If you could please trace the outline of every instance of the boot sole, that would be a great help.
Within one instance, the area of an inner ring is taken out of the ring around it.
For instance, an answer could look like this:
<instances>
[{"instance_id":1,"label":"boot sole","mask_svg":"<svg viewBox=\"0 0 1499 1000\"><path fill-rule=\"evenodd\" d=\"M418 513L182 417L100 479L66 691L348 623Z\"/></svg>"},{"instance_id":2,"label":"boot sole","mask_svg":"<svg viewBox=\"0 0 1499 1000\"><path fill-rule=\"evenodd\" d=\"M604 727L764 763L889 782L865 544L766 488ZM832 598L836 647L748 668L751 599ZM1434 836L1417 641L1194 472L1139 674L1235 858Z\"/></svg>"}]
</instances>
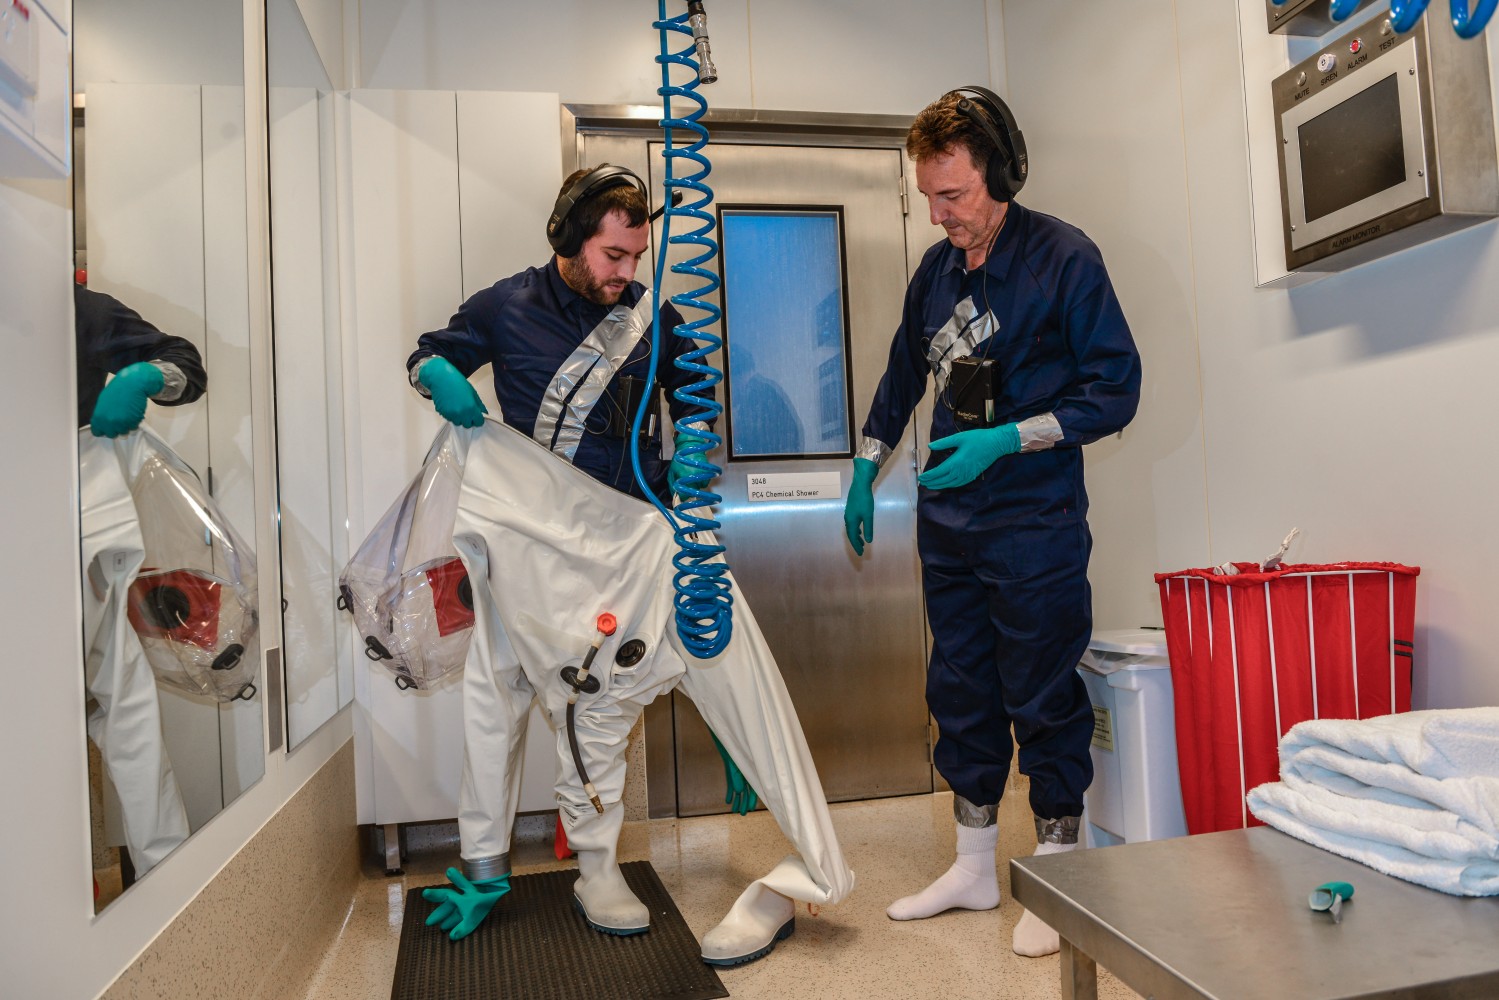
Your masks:
<instances>
[{"instance_id":1,"label":"boot sole","mask_svg":"<svg viewBox=\"0 0 1499 1000\"><path fill-rule=\"evenodd\" d=\"M795 917L792 917L776 931L769 943L765 946L745 955L727 958L710 958L704 955L702 960L707 964L719 967L730 967L748 963L763 957L773 951L777 943L788 938L795 932Z\"/></svg>"},{"instance_id":2,"label":"boot sole","mask_svg":"<svg viewBox=\"0 0 1499 1000\"><path fill-rule=\"evenodd\" d=\"M611 935L624 937L646 933L649 929L649 924L628 928L616 928L603 925L592 920L578 897L574 894L573 899L574 906L587 924L593 929L599 932Z\"/></svg>"}]
</instances>

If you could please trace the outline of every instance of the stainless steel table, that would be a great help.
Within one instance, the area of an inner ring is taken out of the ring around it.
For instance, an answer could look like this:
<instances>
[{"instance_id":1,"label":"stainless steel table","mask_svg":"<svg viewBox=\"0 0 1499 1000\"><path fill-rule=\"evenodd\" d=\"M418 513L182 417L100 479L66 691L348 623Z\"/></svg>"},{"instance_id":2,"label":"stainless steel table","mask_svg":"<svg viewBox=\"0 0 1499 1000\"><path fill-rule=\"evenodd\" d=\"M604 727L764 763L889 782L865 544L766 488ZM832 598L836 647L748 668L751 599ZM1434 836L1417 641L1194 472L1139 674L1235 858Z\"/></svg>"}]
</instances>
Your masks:
<instances>
[{"instance_id":1,"label":"stainless steel table","mask_svg":"<svg viewBox=\"0 0 1499 1000\"><path fill-rule=\"evenodd\" d=\"M1016 900L1056 929L1062 939L1061 970L1063 1000L1095 1000L1097 962L1148 998L1268 998L1294 1000L1359 998L1473 1000L1499 998L1499 897L1458 898L1392 878L1265 827L1011 860L1011 888ZM1340 924L1307 906L1309 891L1327 881L1347 881L1355 887L1355 897L1342 906Z\"/></svg>"}]
</instances>

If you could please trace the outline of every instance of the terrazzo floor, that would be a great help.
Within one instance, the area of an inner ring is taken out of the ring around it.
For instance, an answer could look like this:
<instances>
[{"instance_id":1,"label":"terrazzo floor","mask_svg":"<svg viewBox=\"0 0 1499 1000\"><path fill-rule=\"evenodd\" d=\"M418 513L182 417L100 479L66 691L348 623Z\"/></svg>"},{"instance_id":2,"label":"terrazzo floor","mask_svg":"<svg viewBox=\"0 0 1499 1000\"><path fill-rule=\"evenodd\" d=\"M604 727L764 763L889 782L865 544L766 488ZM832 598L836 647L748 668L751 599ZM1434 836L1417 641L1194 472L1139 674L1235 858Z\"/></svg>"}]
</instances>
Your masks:
<instances>
[{"instance_id":1,"label":"terrazzo floor","mask_svg":"<svg viewBox=\"0 0 1499 1000\"><path fill-rule=\"evenodd\" d=\"M998 855L1004 899L997 911L952 911L924 921L893 922L884 915L888 903L929 883L951 864L953 844L952 796L945 793L833 805L833 820L858 884L847 900L812 917L800 906L795 934L764 959L720 973L733 998L896 1000L900 998L1004 998L1047 998L1060 996L1058 957L1030 959L1013 955L1008 941L1022 910L1008 894L1008 857L1031 852L1035 842L1024 790L1011 789L1001 810L1001 835ZM791 850L770 816L762 810L751 815L628 822L620 841L620 861L649 859L697 937L716 924L748 882L765 873ZM323 962L308 1000L370 1000L390 993L406 893L410 888L441 883L445 867L458 861L455 826L409 837L403 876L388 877L372 862L367 866L337 943ZM524 817L511 853L517 875L571 866L553 859L547 819ZM1100 968L1099 996L1108 1000L1133 1000L1137 995Z\"/></svg>"}]
</instances>

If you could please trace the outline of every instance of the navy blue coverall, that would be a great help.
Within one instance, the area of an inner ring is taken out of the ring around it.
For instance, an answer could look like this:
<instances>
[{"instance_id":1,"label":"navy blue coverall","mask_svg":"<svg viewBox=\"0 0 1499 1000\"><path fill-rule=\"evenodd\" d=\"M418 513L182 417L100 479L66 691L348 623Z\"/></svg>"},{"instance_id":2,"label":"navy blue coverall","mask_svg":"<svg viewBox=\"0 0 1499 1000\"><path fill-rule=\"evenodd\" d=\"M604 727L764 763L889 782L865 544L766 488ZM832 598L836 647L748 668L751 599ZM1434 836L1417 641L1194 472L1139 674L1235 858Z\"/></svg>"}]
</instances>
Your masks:
<instances>
[{"instance_id":1,"label":"navy blue coverall","mask_svg":"<svg viewBox=\"0 0 1499 1000\"><path fill-rule=\"evenodd\" d=\"M495 389L505 423L534 438L546 437L540 442L601 482L637 498L646 498L634 478L627 439L608 435L610 412L622 413L620 375L646 378L651 348L649 307L640 305L648 291L640 282L631 282L614 307L587 301L565 284L554 256L546 266L524 270L468 298L443 330L423 334L407 364L414 386L426 394L414 378L417 367L427 356L442 356L466 376L491 363ZM670 302L662 302L661 319L666 355L657 361L657 378L666 390L672 421L700 416L671 396L674 389L690 385L699 377L676 366L673 359L694 348L693 342L672 332L682 319ZM662 460L660 427L641 446L641 468L656 495L667 503L667 461ZM609 375L607 359L592 347L621 343L620 336L640 335L616 371ZM589 398L589 375L600 382L607 373L607 385L596 399ZM644 319L644 330L629 329L629 314L638 308ZM566 444L569 423L582 425L571 448Z\"/></svg>"},{"instance_id":2,"label":"navy blue coverall","mask_svg":"<svg viewBox=\"0 0 1499 1000\"><path fill-rule=\"evenodd\" d=\"M77 411L79 427L90 424L95 406L109 375L137 362L158 362L174 365L185 376L186 384L180 394L170 399L156 399L157 404L171 406L189 403L201 397L206 389L207 378L198 349L188 340L162 332L123 303L109 295L74 284L77 363Z\"/></svg>"},{"instance_id":3,"label":"navy blue coverall","mask_svg":"<svg viewBox=\"0 0 1499 1000\"><path fill-rule=\"evenodd\" d=\"M956 793L978 806L999 802L1012 758L1011 726L1020 749L1020 770L1031 778L1030 801L1035 816L1050 819L1080 815L1092 772L1089 748L1094 722L1085 688L1075 669L1091 635L1091 596L1086 572L1091 547L1081 446L1122 429L1136 413L1142 372L1138 354L1097 247L1076 228L1012 202L992 250L981 268L965 273L965 253L945 240L927 251L907 290L902 320L865 426L861 455L881 460L899 441L931 375L938 385L930 440L965 429L954 420L950 359L967 355L992 359L996 366L996 423L1020 423L1022 452L1001 458L969 485L945 490L919 489L918 544L933 645L927 683L927 703L940 728L934 763ZM929 455L928 468L940 463L944 453Z\"/></svg>"}]
</instances>

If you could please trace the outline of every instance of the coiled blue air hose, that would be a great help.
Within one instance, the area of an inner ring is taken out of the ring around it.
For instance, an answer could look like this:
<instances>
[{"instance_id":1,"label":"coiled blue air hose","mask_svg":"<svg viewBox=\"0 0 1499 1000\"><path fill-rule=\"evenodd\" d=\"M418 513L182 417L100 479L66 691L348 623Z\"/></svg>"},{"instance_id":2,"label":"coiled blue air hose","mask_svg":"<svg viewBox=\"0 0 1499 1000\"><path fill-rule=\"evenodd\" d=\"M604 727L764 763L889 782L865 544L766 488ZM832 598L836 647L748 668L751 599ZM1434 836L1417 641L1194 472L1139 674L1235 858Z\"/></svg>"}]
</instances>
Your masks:
<instances>
[{"instance_id":1,"label":"coiled blue air hose","mask_svg":"<svg viewBox=\"0 0 1499 1000\"><path fill-rule=\"evenodd\" d=\"M718 418L723 408L711 395L702 395L723 381L723 373L706 360L723 342L711 329L722 315L711 299L721 282L706 266L719 252L712 234L717 220L706 210L714 194L704 181L712 166L702 151L708 140L707 128L698 121L708 110L707 100L697 92L699 67L693 43L676 53L669 50L670 32L692 35L687 13L667 19L665 0L658 0L660 52L656 59L661 68L665 149L665 213L654 273L653 342L648 379L655 382L657 361L662 355L660 300L668 246L688 245L701 249L697 256L672 265L672 272L702 279L699 287L670 297L678 310L695 309L703 315L676 328L676 335L694 340L698 346L674 360L678 368L695 373L699 380L674 392L674 399L688 406L687 414L675 424L676 430L695 439L678 451L679 460L691 470L677 482L678 503L674 510L662 505L646 484L639 460L639 442L645 407L636 412L631 437L631 458L637 482L673 528L679 552L674 556L675 617L678 633L689 652L704 660L725 649L731 637L733 596L723 546L698 542L696 532L720 528L711 511L721 498L710 486L721 470L705 457L721 441L718 435L705 429L707 420ZM691 114L673 116L672 98L682 98L696 105ZM685 147L673 145L677 128L693 132L697 139ZM670 235L674 218L697 222L693 231ZM670 79L673 65L690 71L690 81L677 85ZM696 169L689 176L675 177L675 165L685 159ZM673 195L684 190L690 194L680 206L674 204Z\"/></svg>"},{"instance_id":2,"label":"coiled blue air hose","mask_svg":"<svg viewBox=\"0 0 1499 1000\"><path fill-rule=\"evenodd\" d=\"M1470 39L1478 35L1485 29L1499 4L1499 0L1479 0L1475 8L1470 11L1467 0L1451 0L1451 14L1454 30L1461 38Z\"/></svg>"},{"instance_id":3,"label":"coiled blue air hose","mask_svg":"<svg viewBox=\"0 0 1499 1000\"><path fill-rule=\"evenodd\" d=\"M1391 25L1397 32L1404 33L1414 28L1416 24L1425 12L1429 4L1429 0L1391 0Z\"/></svg>"},{"instance_id":4,"label":"coiled blue air hose","mask_svg":"<svg viewBox=\"0 0 1499 1000\"><path fill-rule=\"evenodd\" d=\"M1471 39L1484 31L1499 5L1499 0L1477 0L1477 5L1471 8L1467 0L1450 0L1451 21L1456 34L1463 39ZM1391 0L1390 7L1391 26L1400 34L1413 29L1429 6L1430 0ZM1361 0L1331 0L1330 15L1333 21L1340 22L1352 14ZM1285 0L1274 0L1278 4Z\"/></svg>"}]
</instances>

